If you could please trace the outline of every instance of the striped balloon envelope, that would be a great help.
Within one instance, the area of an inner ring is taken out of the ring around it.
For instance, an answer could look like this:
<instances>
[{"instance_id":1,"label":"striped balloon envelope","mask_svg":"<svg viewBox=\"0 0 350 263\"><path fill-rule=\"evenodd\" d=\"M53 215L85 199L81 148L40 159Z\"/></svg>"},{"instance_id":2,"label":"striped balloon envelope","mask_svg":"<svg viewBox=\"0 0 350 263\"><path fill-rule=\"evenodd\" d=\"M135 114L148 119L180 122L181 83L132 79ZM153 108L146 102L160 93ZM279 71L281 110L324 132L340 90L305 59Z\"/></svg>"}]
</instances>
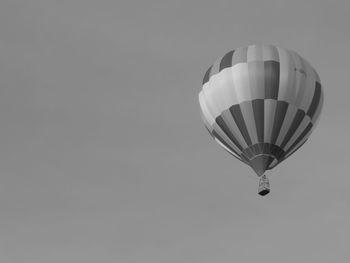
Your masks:
<instances>
[{"instance_id":1,"label":"striped balloon envelope","mask_svg":"<svg viewBox=\"0 0 350 263\"><path fill-rule=\"evenodd\" d=\"M251 45L233 50L221 57L209 68L205 74L199 97L202 119L207 129L214 139L229 153L252 168L260 179L259 192L262 196L269 192L269 182L264 174L266 170L271 169L287 158L302 146L307 140L315 127L320 115L324 97L319 76L312 66L296 52L275 46L269 45Z\"/></svg>"}]
</instances>

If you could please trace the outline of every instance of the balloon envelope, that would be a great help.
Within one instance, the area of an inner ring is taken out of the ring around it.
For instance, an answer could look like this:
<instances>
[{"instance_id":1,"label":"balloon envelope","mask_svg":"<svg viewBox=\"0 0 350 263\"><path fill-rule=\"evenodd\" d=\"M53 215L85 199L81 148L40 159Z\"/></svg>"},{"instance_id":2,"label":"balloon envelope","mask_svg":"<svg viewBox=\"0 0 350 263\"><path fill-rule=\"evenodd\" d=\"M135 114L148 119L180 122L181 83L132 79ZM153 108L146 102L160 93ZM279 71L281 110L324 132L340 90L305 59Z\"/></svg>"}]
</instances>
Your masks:
<instances>
[{"instance_id":1,"label":"balloon envelope","mask_svg":"<svg viewBox=\"0 0 350 263\"><path fill-rule=\"evenodd\" d=\"M274 167L293 153L306 142L315 127L320 114L323 102L323 93L319 76L312 66L294 51L270 45L249 45L229 52L215 62L207 71L204 76L202 88L199 94L199 99L203 122L211 135L223 148L235 157L253 168L257 175L261 176L265 171Z\"/></svg>"}]
</instances>

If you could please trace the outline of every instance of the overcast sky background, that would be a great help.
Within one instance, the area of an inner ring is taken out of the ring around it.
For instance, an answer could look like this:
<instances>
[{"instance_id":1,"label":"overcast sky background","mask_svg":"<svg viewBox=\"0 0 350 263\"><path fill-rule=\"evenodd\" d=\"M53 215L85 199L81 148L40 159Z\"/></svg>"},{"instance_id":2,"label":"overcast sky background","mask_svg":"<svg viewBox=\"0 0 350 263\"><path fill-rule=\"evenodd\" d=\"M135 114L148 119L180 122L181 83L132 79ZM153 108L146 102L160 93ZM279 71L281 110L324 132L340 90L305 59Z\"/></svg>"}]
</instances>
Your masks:
<instances>
[{"instance_id":1,"label":"overcast sky background","mask_svg":"<svg viewBox=\"0 0 350 263\"><path fill-rule=\"evenodd\" d=\"M350 224L350 180L348 167L350 152L350 89L349 85L350 65L350 3L346 1L228 1L150 0L146 1L84 0L1 0L0 8L0 263L89 263L104 262L131 263L294 262L349 262ZM264 198L257 195L257 182L252 179L253 170L230 156L211 139L201 122L197 97L205 71L215 59L232 49L253 43L269 43L292 49L311 62L320 75L325 93L325 102L320 122L310 139L297 153L270 172L272 193Z\"/></svg>"}]
</instances>

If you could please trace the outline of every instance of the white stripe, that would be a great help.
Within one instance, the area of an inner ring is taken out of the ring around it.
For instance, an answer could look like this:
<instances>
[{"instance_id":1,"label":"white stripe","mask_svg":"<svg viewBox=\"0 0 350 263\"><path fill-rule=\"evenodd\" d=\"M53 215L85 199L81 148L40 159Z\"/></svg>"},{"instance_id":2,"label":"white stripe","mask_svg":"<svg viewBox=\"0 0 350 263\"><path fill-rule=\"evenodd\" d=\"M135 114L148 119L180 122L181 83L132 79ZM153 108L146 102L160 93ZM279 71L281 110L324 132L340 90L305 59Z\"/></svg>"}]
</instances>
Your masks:
<instances>
[{"instance_id":1,"label":"white stripe","mask_svg":"<svg viewBox=\"0 0 350 263\"><path fill-rule=\"evenodd\" d=\"M249 85L249 79L248 64L246 63L239 63L232 67L233 80L236 93L238 101L238 103L240 103L244 101L250 100L251 96Z\"/></svg>"},{"instance_id":2,"label":"white stripe","mask_svg":"<svg viewBox=\"0 0 350 263\"><path fill-rule=\"evenodd\" d=\"M213 88L214 89L216 94L215 98L215 102L219 111L221 112L227 109L232 106L232 105L237 104L237 98L235 92L233 80L233 77L231 73L231 68L226 68L216 75L211 77L210 82L211 88Z\"/></svg>"},{"instance_id":3,"label":"white stripe","mask_svg":"<svg viewBox=\"0 0 350 263\"><path fill-rule=\"evenodd\" d=\"M280 65L280 78L279 83L278 100L282 100L287 102L292 104L296 95L295 82L295 77L294 62L292 58L288 52L284 49L278 48L279 57Z\"/></svg>"},{"instance_id":4,"label":"white stripe","mask_svg":"<svg viewBox=\"0 0 350 263\"><path fill-rule=\"evenodd\" d=\"M305 91L307 75L306 74L306 69L304 60L296 53L294 51L293 56L294 60L296 69L296 81L295 85L296 89L296 95L294 100L293 103L296 107L300 107L301 102L303 95Z\"/></svg>"},{"instance_id":5,"label":"white stripe","mask_svg":"<svg viewBox=\"0 0 350 263\"><path fill-rule=\"evenodd\" d=\"M262 50L263 48L262 54L263 52L263 60L266 61L274 61L279 62L278 53L277 51L276 53L276 48L274 46L270 45L263 45Z\"/></svg>"},{"instance_id":6,"label":"white stripe","mask_svg":"<svg viewBox=\"0 0 350 263\"><path fill-rule=\"evenodd\" d=\"M256 61L262 61L263 59L262 51L262 47L259 45L249 45L247 51L247 62Z\"/></svg>"},{"instance_id":7,"label":"white stripe","mask_svg":"<svg viewBox=\"0 0 350 263\"><path fill-rule=\"evenodd\" d=\"M215 120L212 115L208 109L207 104L205 100L206 98L205 99L204 95L202 90L199 94L199 101L201 110L204 118L206 119L210 126L212 126L215 121Z\"/></svg>"},{"instance_id":8,"label":"white stripe","mask_svg":"<svg viewBox=\"0 0 350 263\"><path fill-rule=\"evenodd\" d=\"M206 103L208 111L214 119L219 115L220 115L220 111L214 99L215 99L216 93L215 89L210 86L210 82L208 82L203 85L202 94L203 92L203 100Z\"/></svg>"},{"instance_id":9,"label":"white stripe","mask_svg":"<svg viewBox=\"0 0 350 263\"><path fill-rule=\"evenodd\" d=\"M305 89L303 96L301 99L300 106L298 107L306 112L307 112L308 109L311 103L312 99L314 95L315 90L316 78L312 69L310 66L306 66L306 72L307 76L306 80Z\"/></svg>"}]
</instances>

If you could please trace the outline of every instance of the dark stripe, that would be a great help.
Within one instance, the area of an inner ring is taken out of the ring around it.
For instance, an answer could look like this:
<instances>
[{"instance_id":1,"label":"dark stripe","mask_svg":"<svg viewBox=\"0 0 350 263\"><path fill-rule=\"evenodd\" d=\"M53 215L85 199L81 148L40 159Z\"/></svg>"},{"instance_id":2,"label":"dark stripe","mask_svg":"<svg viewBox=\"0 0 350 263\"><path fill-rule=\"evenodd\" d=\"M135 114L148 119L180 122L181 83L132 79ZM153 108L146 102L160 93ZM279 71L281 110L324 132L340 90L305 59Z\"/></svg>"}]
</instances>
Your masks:
<instances>
[{"instance_id":1,"label":"dark stripe","mask_svg":"<svg viewBox=\"0 0 350 263\"><path fill-rule=\"evenodd\" d=\"M217 121L216 122L222 130L230 139L234 144L235 145L236 145L242 152L243 148L239 143L230 129L225 122L221 115L217 117L215 121Z\"/></svg>"},{"instance_id":2,"label":"dark stripe","mask_svg":"<svg viewBox=\"0 0 350 263\"><path fill-rule=\"evenodd\" d=\"M313 125L311 122L310 122L306 128L304 130L299 136L296 140L289 148L286 152L286 155L288 155L291 150L293 150L294 147L303 139L304 139L304 138L311 129Z\"/></svg>"},{"instance_id":3,"label":"dark stripe","mask_svg":"<svg viewBox=\"0 0 350 263\"><path fill-rule=\"evenodd\" d=\"M274 155L277 160L279 161L283 159L285 155L285 151L282 151L284 150L280 148L278 149L272 149L272 153L273 152L275 151Z\"/></svg>"},{"instance_id":4,"label":"dark stripe","mask_svg":"<svg viewBox=\"0 0 350 263\"><path fill-rule=\"evenodd\" d=\"M307 115L312 119L316 111L320 101L321 93L321 84L318 82L316 82L315 86L315 90L313 98L309 108L307 112Z\"/></svg>"},{"instance_id":5,"label":"dark stripe","mask_svg":"<svg viewBox=\"0 0 350 263\"><path fill-rule=\"evenodd\" d=\"M238 104L231 106L229 109L240 131L248 146L253 144L251 140L247 129L246 124L243 117L239 104Z\"/></svg>"},{"instance_id":6,"label":"dark stripe","mask_svg":"<svg viewBox=\"0 0 350 263\"><path fill-rule=\"evenodd\" d=\"M258 140L259 142L263 142L264 140L264 100L262 99L257 99L252 101L252 104L254 115Z\"/></svg>"},{"instance_id":7,"label":"dark stripe","mask_svg":"<svg viewBox=\"0 0 350 263\"><path fill-rule=\"evenodd\" d=\"M280 147L272 144L269 144L270 149L270 153L275 156L275 157L278 161L282 158L285 153Z\"/></svg>"},{"instance_id":8,"label":"dark stripe","mask_svg":"<svg viewBox=\"0 0 350 263\"><path fill-rule=\"evenodd\" d=\"M277 139L282 125L285 117L288 106L288 103L283 101L277 101L277 104L275 114L273 127L272 131L271 142L273 144L275 144Z\"/></svg>"},{"instance_id":9,"label":"dark stripe","mask_svg":"<svg viewBox=\"0 0 350 263\"><path fill-rule=\"evenodd\" d=\"M212 66L210 66L208 70L206 72L204 76L202 85L203 85L209 81L211 69L212 69Z\"/></svg>"},{"instance_id":10,"label":"dark stripe","mask_svg":"<svg viewBox=\"0 0 350 263\"><path fill-rule=\"evenodd\" d=\"M303 119L305 115L305 113L303 110L299 109L298 110L289 128L289 129L286 134L280 147L282 148L286 147L285 146L289 141L299 126Z\"/></svg>"},{"instance_id":11,"label":"dark stripe","mask_svg":"<svg viewBox=\"0 0 350 263\"><path fill-rule=\"evenodd\" d=\"M229 145L226 142L214 129L212 133L215 138L216 138L229 149L233 152L239 156L241 155Z\"/></svg>"},{"instance_id":12,"label":"dark stripe","mask_svg":"<svg viewBox=\"0 0 350 263\"><path fill-rule=\"evenodd\" d=\"M231 67L232 65L232 58L234 51L233 49L232 51L231 51L226 54L225 55L222 59L220 63L219 71L223 70L225 68Z\"/></svg>"},{"instance_id":13,"label":"dark stripe","mask_svg":"<svg viewBox=\"0 0 350 263\"><path fill-rule=\"evenodd\" d=\"M264 84L265 90L265 99L276 99L277 101L278 95L279 86L280 72L280 63L275 61L264 61L264 70L265 80Z\"/></svg>"}]
</instances>

